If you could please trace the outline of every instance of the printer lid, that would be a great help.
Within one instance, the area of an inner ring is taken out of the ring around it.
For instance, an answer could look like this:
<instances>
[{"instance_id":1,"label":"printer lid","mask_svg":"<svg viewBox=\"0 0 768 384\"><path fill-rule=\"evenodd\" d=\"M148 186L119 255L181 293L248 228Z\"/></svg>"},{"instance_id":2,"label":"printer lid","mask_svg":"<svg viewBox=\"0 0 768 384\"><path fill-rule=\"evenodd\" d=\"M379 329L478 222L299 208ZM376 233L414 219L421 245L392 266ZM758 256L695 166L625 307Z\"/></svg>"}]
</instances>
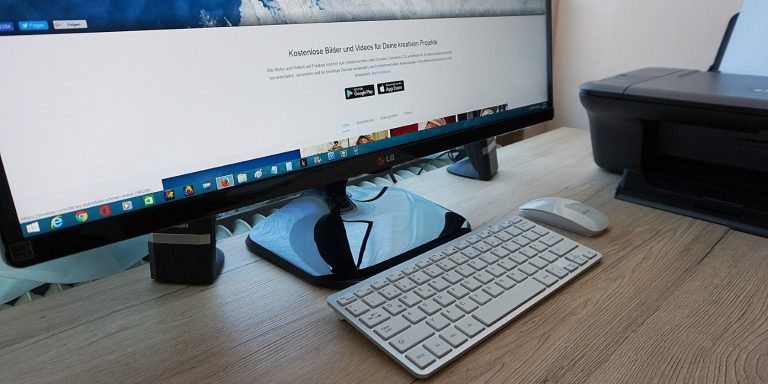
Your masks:
<instances>
[{"instance_id":1,"label":"printer lid","mask_svg":"<svg viewBox=\"0 0 768 384\"><path fill-rule=\"evenodd\" d=\"M582 92L590 94L616 97L621 95L625 98L650 99L667 103L672 102L676 104L703 104L718 109L723 107L756 109L768 113L768 77L666 68L646 68L598 81L587 83L582 86Z\"/></svg>"}]
</instances>

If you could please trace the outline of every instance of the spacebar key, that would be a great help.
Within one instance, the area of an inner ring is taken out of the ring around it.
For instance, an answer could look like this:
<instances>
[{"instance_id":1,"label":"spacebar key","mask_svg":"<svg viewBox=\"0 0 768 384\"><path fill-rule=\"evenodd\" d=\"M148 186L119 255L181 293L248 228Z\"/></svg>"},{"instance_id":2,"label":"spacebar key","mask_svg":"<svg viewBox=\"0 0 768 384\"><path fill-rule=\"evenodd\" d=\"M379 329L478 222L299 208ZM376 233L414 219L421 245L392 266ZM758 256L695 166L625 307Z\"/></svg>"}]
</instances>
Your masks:
<instances>
[{"instance_id":1,"label":"spacebar key","mask_svg":"<svg viewBox=\"0 0 768 384\"><path fill-rule=\"evenodd\" d=\"M532 279L529 279L524 282L519 284L490 302L475 312L472 316L486 326L490 326L500 319L513 311L539 293L545 290L545 286Z\"/></svg>"}]
</instances>

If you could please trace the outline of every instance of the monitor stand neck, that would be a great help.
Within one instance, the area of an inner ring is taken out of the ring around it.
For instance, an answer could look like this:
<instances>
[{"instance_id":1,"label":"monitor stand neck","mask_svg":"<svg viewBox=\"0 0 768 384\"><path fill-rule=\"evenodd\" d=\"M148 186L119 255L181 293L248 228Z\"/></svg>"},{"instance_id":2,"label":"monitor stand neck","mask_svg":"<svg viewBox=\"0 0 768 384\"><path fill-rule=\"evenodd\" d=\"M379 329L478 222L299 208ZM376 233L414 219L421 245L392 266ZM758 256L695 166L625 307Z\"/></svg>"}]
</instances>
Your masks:
<instances>
[{"instance_id":1,"label":"monitor stand neck","mask_svg":"<svg viewBox=\"0 0 768 384\"><path fill-rule=\"evenodd\" d=\"M489 181L494 177L498 170L497 146L495 137L465 145L464 148L467 157L453 164L448 167L448 172L454 175L484 181Z\"/></svg>"},{"instance_id":2,"label":"monitor stand neck","mask_svg":"<svg viewBox=\"0 0 768 384\"><path fill-rule=\"evenodd\" d=\"M322 286L337 288L346 287L421 254L469 232L469 223L461 216L417 195L396 187L346 187L346 181L332 183L320 189L307 191L272 214L253 228L246 240L248 248L255 254L275 264L306 281Z\"/></svg>"}]
</instances>

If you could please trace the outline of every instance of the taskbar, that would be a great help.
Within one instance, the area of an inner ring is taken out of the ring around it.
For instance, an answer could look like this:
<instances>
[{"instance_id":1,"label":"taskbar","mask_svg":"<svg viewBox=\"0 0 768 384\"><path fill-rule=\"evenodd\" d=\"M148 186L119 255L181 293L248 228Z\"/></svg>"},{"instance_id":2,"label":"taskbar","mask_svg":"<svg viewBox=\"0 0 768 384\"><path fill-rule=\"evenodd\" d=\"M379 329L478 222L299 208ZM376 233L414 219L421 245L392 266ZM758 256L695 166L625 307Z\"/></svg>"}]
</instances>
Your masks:
<instances>
[{"instance_id":1,"label":"taskbar","mask_svg":"<svg viewBox=\"0 0 768 384\"><path fill-rule=\"evenodd\" d=\"M421 140L443 135L497 121L531 113L546 108L549 103L538 103L527 106L508 110L502 112L454 122L447 125L396 136L388 134L385 140L375 140L369 135L360 135L367 140L347 147L334 147L324 152L313 154L302 153L298 150L241 163L163 180L163 190L155 191L124 199L117 200L21 223L22 235L27 238L57 231L86 223L93 222L158 206L245 184L248 184L283 175L362 155L376 152ZM388 131L394 133L398 128Z\"/></svg>"}]
</instances>

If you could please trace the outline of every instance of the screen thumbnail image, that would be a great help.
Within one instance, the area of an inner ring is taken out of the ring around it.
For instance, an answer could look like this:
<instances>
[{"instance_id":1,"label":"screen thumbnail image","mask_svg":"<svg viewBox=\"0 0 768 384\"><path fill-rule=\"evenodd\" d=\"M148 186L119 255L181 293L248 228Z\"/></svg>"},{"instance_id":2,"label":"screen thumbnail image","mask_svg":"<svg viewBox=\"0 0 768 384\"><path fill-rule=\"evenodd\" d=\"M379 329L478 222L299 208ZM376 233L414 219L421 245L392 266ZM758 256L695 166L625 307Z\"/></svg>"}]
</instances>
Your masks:
<instances>
[{"instance_id":1,"label":"screen thumbnail image","mask_svg":"<svg viewBox=\"0 0 768 384\"><path fill-rule=\"evenodd\" d=\"M447 116L445 117L436 118L428 121L418 123L418 131L435 128L445 126L449 124L455 123L457 121L456 116Z\"/></svg>"},{"instance_id":2,"label":"screen thumbnail image","mask_svg":"<svg viewBox=\"0 0 768 384\"><path fill-rule=\"evenodd\" d=\"M506 103L501 105L492 107L485 108L478 110L460 114L457 116L459 121L469 120L480 117L487 116L506 111L508 106Z\"/></svg>"}]
</instances>

